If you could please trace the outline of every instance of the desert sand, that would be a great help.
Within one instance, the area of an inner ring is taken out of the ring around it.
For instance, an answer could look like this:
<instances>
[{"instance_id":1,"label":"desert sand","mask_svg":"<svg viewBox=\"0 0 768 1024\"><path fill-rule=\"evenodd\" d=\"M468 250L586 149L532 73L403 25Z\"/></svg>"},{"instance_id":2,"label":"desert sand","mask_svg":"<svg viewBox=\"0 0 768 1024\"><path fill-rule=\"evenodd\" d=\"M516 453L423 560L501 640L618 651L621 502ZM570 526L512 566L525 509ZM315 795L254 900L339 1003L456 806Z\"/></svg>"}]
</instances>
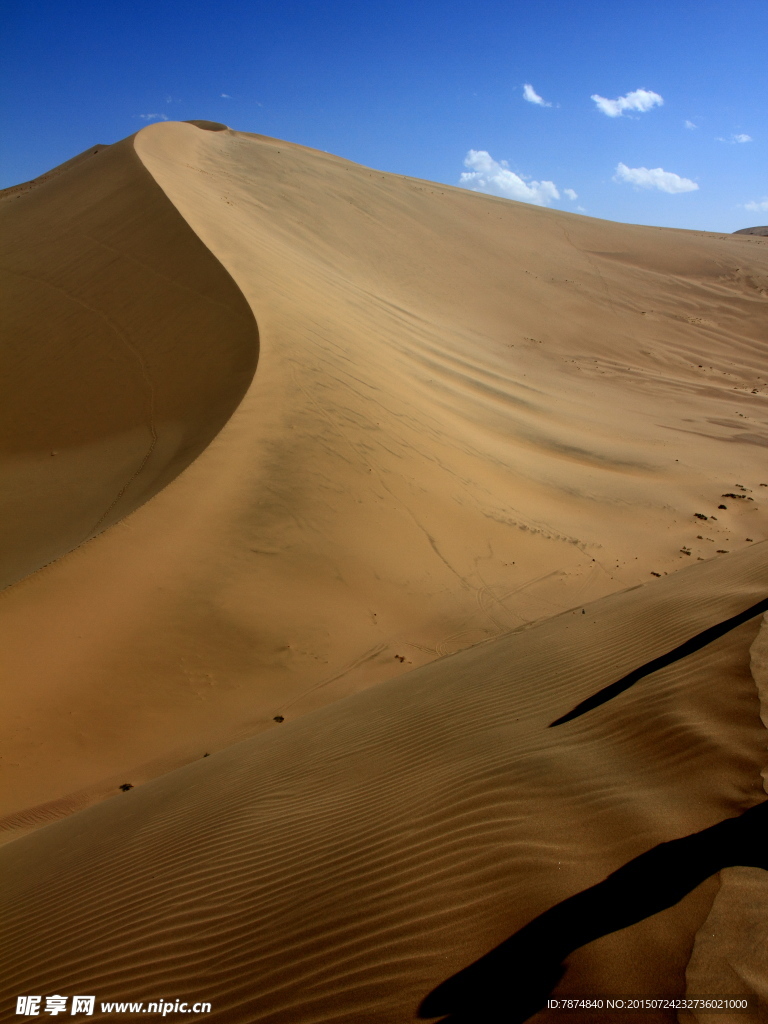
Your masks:
<instances>
[{"instance_id":1,"label":"desert sand","mask_svg":"<svg viewBox=\"0 0 768 1024\"><path fill-rule=\"evenodd\" d=\"M113 146L96 146L46 175L0 195L4 305L3 377L2 740L3 1012L17 994L95 992L99 1000L208 999L215 1021L402 1023L422 1014L490 1022L493 978L512 994L509 1019L562 1020L535 1001L546 994L747 994L765 1007L740 1020L767 1019L764 918L744 908L765 905L763 784L768 758L765 600L768 596L768 238L619 225L372 170L328 154L207 122L156 124ZM710 850L655 913L651 894L633 920L602 926L596 896L583 896L598 932L550 943L546 912L568 915L569 900L663 843L659 862L672 865L678 849ZM569 722L550 725L588 697L749 608L743 622ZM530 924L501 958L438 987ZM621 1020L706 1021L714 1017L660 1009ZM606 1014L582 1010L571 1021L607 1021Z\"/></svg>"}]
</instances>

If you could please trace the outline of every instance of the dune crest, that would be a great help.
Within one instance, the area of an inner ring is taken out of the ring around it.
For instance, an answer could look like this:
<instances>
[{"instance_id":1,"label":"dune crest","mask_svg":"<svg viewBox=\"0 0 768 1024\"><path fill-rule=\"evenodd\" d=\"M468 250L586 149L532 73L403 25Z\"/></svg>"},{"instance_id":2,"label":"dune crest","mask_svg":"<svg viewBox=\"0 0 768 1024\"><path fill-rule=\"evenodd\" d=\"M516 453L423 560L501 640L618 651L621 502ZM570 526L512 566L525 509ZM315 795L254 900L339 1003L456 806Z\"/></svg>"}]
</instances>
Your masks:
<instances>
[{"instance_id":1,"label":"dune crest","mask_svg":"<svg viewBox=\"0 0 768 1024\"><path fill-rule=\"evenodd\" d=\"M102 1001L207 1001L220 1024L405 1024L418 1014L555 1024L546 995L679 995L739 976L752 993L755 958L733 925L744 899L763 897L766 821L765 632L759 614L768 599L767 429L764 325L768 303L768 240L612 224L380 172L316 151L204 122L152 124L121 144L93 149L0 199L9 290L7 441L7 586L0 595L1 944L0 981L7 993L94 994L94 1021L112 1016ZM624 1024L669 1024L671 1011L623 1016ZM749 942L764 942L763 923L749 917ZM574 1024L595 1024L590 1011L568 1015Z\"/></svg>"},{"instance_id":2,"label":"dune crest","mask_svg":"<svg viewBox=\"0 0 768 1024\"><path fill-rule=\"evenodd\" d=\"M112 525L160 490L198 455L228 418L249 385L258 356L258 334L251 310L227 272L181 219L136 156L133 137L111 147L95 147L38 180L5 192L0 202L4 342L0 349L2 387L0 439L4 484L0 510L3 526L0 554L0 587L26 576Z\"/></svg>"},{"instance_id":3,"label":"dune crest","mask_svg":"<svg viewBox=\"0 0 768 1024\"><path fill-rule=\"evenodd\" d=\"M143 128L127 150L117 145L82 159L38 189L40 195L84 196L77 217L153 241L149 284L141 267L86 239L97 265L60 258L76 286L123 299L140 337L193 340L192 350L169 347L159 377L169 390L163 463L159 441L143 469L112 506L153 445L138 360L102 368L85 352L87 374L56 377L56 339L44 338L47 410L59 390L76 410L95 403L74 388L92 379L104 402L70 422L100 438L65 450L83 461L85 484L68 471L30 520L50 549L33 551L37 565L114 520L115 526L1 594L0 740L7 756L0 814L8 837L164 772L432 661L693 564L744 550L768 536L764 339L768 284L765 240L613 224L376 171L305 147L226 129L167 122ZM234 411L252 363L214 421L187 420L202 432L180 442L171 405L180 382L196 379L205 394L230 376L241 330L251 359L253 316L259 325L259 368ZM211 271L238 287L249 309L229 327L206 292ZM115 167L148 188L146 202L130 203L102 167ZM63 457L46 455L41 435L34 486ZM193 455L204 444L196 459L131 514L123 516ZM78 516L91 487L97 491L93 516ZM178 275L173 288L159 275L158 261ZM36 204L35 191L11 202ZM186 260L187 244L204 263Z\"/></svg>"}]
</instances>

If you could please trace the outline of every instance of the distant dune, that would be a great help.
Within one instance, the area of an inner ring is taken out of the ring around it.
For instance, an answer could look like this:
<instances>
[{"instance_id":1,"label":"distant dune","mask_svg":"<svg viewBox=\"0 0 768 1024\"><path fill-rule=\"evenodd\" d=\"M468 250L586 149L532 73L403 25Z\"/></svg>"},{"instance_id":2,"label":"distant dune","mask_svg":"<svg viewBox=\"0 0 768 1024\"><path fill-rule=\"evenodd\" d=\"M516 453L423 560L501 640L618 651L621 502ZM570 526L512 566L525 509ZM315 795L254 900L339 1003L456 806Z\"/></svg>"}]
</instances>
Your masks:
<instances>
[{"instance_id":1,"label":"distant dune","mask_svg":"<svg viewBox=\"0 0 768 1024\"><path fill-rule=\"evenodd\" d=\"M768 236L768 226L757 226L738 230L733 234L744 234L764 236Z\"/></svg>"},{"instance_id":2,"label":"distant dune","mask_svg":"<svg viewBox=\"0 0 768 1024\"><path fill-rule=\"evenodd\" d=\"M3 289L1 506L2 822L10 993L95 990L101 1000L199 997L213 1002L214 1020L295 1024L412 1020L427 993L536 918L659 844L708 829L761 803L768 751L754 666L760 613L570 723L547 728L588 696L768 596L768 238L619 225L372 170L325 153L201 121L153 124L120 144L94 147L43 177L0 194L0 277ZM739 852L666 909L569 950L541 953L558 992L685 993L751 976L733 909L755 899L764 875ZM514 979L536 1000L533 966L505 964ZM721 948L707 944L705 920L732 936ZM715 901L721 867L731 895ZM620 1019L676 1020L665 1012Z\"/></svg>"}]
</instances>

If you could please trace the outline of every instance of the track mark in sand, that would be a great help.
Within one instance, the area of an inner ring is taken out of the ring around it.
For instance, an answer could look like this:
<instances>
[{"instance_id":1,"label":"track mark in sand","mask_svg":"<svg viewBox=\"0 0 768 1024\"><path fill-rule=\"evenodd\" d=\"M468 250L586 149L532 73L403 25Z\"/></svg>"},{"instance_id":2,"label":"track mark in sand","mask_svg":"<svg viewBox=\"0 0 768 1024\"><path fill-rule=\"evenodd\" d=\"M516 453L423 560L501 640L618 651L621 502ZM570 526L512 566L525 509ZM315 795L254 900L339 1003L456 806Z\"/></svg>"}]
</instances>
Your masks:
<instances>
[{"instance_id":1,"label":"track mark in sand","mask_svg":"<svg viewBox=\"0 0 768 1024\"><path fill-rule=\"evenodd\" d=\"M424 535L433 551L450 572L459 580L461 586L466 590L472 591L476 590L448 561L439 549L435 539L418 519L406 501L399 499L387 484L383 480L379 473L379 479L382 485L388 492L396 502L399 502L404 510L410 517L416 526Z\"/></svg>"},{"instance_id":2,"label":"track mark in sand","mask_svg":"<svg viewBox=\"0 0 768 1024\"><path fill-rule=\"evenodd\" d=\"M280 706L279 710L284 711L290 708L307 695L340 679L365 663L372 660L388 648L388 642L382 642L365 652L359 657L348 663L335 674L316 683L299 693L286 703ZM273 720L284 721L284 716L278 714Z\"/></svg>"},{"instance_id":3,"label":"track mark in sand","mask_svg":"<svg viewBox=\"0 0 768 1024\"><path fill-rule=\"evenodd\" d=\"M701 632L665 654L632 671L617 681L605 687L579 704L566 714L550 723L550 728L566 723L607 702L629 688L642 678L682 659L706 646L727 633L760 614L768 611L768 597L753 606L722 622Z\"/></svg>"},{"instance_id":4,"label":"track mark in sand","mask_svg":"<svg viewBox=\"0 0 768 1024\"><path fill-rule=\"evenodd\" d=\"M460 630L440 640L436 646L436 654L440 658L454 654L500 635L504 631L500 628L498 632L494 633L480 627Z\"/></svg>"},{"instance_id":5,"label":"track mark in sand","mask_svg":"<svg viewBox=\"0 0 768 1024\"><path fill-rule=\"evenodd\" d=\"M619 318L626 320L626 316L622 316L617 310L614 304L613 298L607 284L598 264L592 257L601 254L587 250L581 249L572 241L568 232L565 228L561 228L564 236L569 245L581 256L585 259L593 271L595 272L601 283L609 306L613 314Z\"/></svg>"},{"instance_id":6,"label":"track mark in sand","mask_svg":"<svg viewBox=\"0 0 768 1024\"><path fill-rule=\"evenodd\" d=\"M503 630L503 625L493 612L492 608L493 604L507 616L508 612L503 602L505 597L510 596L507 594L498 595L493 591L500 589L499 585L483 584L476 592L475 596L479 610L486 618L490 620L499 632Z\"/></svg>"},{"instance_id":7,"label":"track mark in sand","mask_svg":"<svg viewBox=\"0 0 768 1024\"><path fill-rule=\"evenodd\" d=\"M568 575L563 569L556 569L526 580L511 588L506 587L502 584L487 584L480 587L475 594L479 610L484 614L495 624L500 632L511 627L498 622L491 611L491 602L495 603L504 613L506 617L518 614L504 604L509 598L548 580L564 577Z\"/></svg>"},{"instance_id":8,"label":"track mark in sand","mask_svg":"<svg viewBox=\"0 0 768 1024\"><path fill-rule=\"evenodd\" d=\"M522 582L516 586L508 589L503 589L503 584L486 584L477 589L475 595L479 611L494 625L495 630L479 627L470 627L464 628L445 637L438 642L434 651L437 656L443 657L494 638L508 631L530 623L522 614L506 607L504 603L510 598L549 580L566 577L567 573L559 568ZM512 616L519 620L516 624L500 623L492 613L491 602L495 602L507 617ZM545 598L539 596L536 600L548 604ZM501 594L497 595L494 590L502 590Z\"/></svg>"}]
</instances>

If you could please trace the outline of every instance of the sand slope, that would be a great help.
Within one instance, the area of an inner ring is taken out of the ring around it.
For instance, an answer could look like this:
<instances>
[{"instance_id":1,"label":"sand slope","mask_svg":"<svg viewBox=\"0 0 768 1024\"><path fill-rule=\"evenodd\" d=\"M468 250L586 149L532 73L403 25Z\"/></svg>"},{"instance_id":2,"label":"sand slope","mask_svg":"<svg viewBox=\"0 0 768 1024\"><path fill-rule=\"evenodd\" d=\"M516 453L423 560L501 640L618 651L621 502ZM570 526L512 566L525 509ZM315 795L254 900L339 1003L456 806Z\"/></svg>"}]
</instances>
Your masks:
<instances>
[{"instance_id":1,"label":"sand slope","mask_svg":"<svg viewBox=\"0 0 768 1024\"><path fill-rule=\"evenodd\" d=\"M747 866L734 866L720 872L720 887L709 914L696 935L694 947L686 972L688 990L721 993L759 996L761 1012L760 1021L768 1020L768 877L766 870ZM768 730L768 615L766 615L750 651L751 670L758 692L762 722ZM768 758L762 770L764 788L768 793ZM700 1013L695 1016L703 1024L713 1019L712 1014Z\"/></svg>"},{"instance_id":2,"label":"sand slope","mask_svg":"<svg viewBox=\"0 0 768 1024\"><path fill-rule=\"evenodd\" d=\"M5 991L96 994L99 1000L201 999L213 1002L211 1020L290 1024L317 1022L406 1022L431 988L547 909L656 844L702 829L762 801L767 742L748 653L761 623L758 617L688 658L657 672L608 704L559 729L546 728L552 719L616 676L766 597L767 543L591 604L430 664L213 755L9 844L2 851ZM718 886L716 876L669 910L574 952L559 992L682 995L693 937L709 911ZM621 1020L675 1021L674 1013L623 1015ZM528 974L511 971L509 989L524 988ZM589 1013L568 1017L578 1022L607 1019Z\"/></svg>"},{"instance_id":3,"label":"sand slope","mask_svg":"<svg viewBox=\"0 0 768 1024\"><path fill-rule=\"evenodd\" d=\"M56 254L71 293L86 291L103 318L79 311L69 334L36 334L48 373L39 408L58 408L73 445L50 457L48 434L18 439L14 468L29 481L28 568L52 558L143 500L209 440L202 454L149 501L94 539L2 593L0 607L4 835L11 836L172 768L326 704L455 651L724 551L737 551L768 536L765 512L767 241L753 236L721 236L610 224L372 171L330 155L258 136L172 123L151 126L123 144L84 157L15 202L7 217L45 221L21 257L40 265L34 239ZM154 465L138 362L101 367L122 356L102 318L125 325L167 389L164 456ZM260 330L259 368L241 403L214 438L253 364L253 314ZM61 295L49 305L61 332L69 322ZM52 481L65 451L78 463ZM72 365L60 389L51 365ZM82 247L82 260L65 259L69 241ZM47 419L15 416L21 430ZM176 425L182 418L191 433L179 441ZM243 313L232 280L251 308Z\"/></svg>"},{"instance_id":4,"label":"sand slope","mask_svg":"<svg viewBox=\"0 0 768 1024\"><path fill-rule=\"evenodd\" d=\"M0 199L0 258L4 318L0 365L3 393L0 409L0 455L4 485L1 503L0 587L18 580L113 524L157 492L195 458L226 421L251 381L259 347L253 315L231 278L180 217L138 159L131 138L111 147L95 147L39 180L5 192Z\"/></svg>"}]
</instances>

